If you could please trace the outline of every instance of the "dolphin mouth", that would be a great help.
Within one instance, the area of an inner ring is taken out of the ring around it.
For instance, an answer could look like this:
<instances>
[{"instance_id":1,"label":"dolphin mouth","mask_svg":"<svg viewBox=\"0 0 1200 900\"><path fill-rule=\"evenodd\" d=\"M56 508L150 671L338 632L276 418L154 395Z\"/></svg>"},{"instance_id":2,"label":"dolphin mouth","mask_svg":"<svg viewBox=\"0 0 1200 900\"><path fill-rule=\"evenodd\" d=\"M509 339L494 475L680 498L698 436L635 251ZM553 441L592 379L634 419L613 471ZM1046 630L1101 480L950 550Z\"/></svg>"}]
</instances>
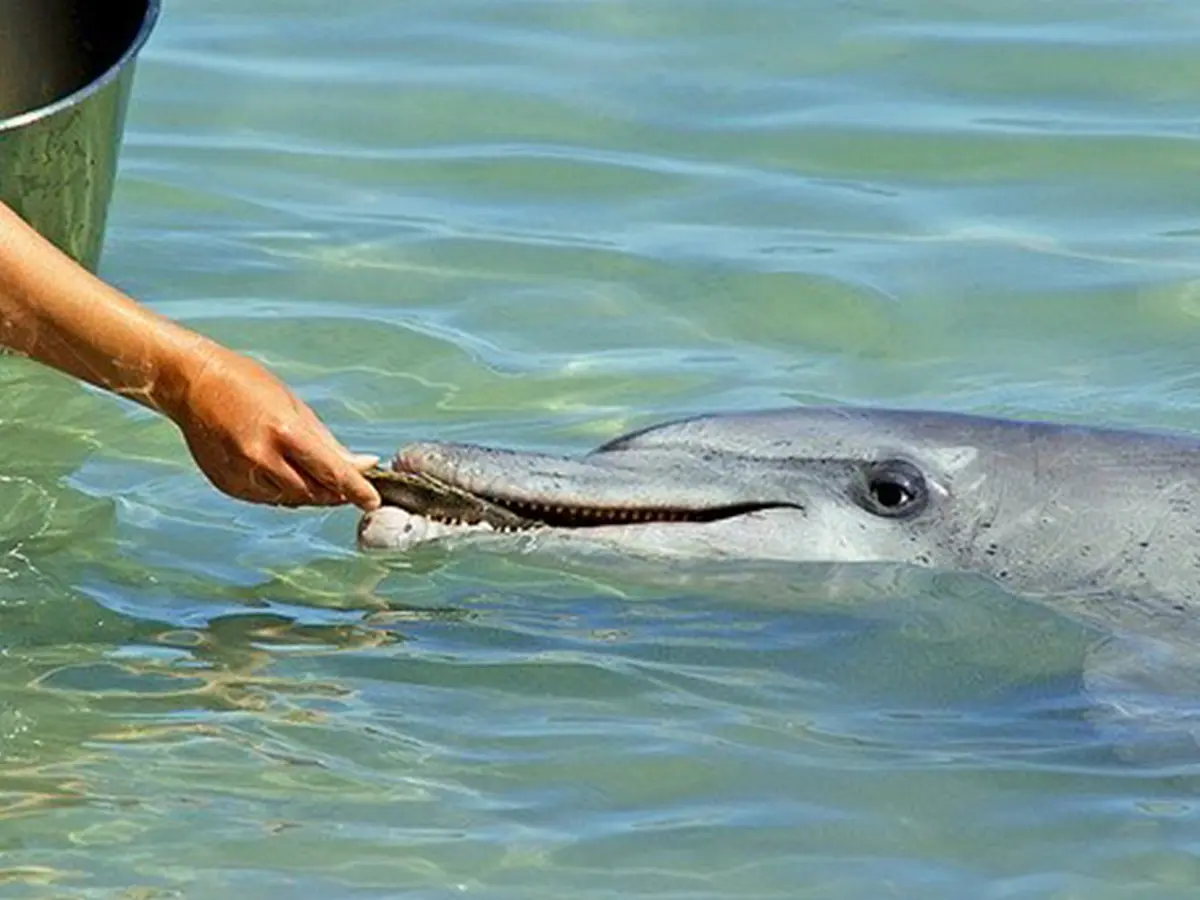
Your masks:
<instances>
[{"instance_id":1,"label":"dolphin mouth","mask_svg":"<svg viewBox=\"0 0 1200 900\"><path fill-rule=\"evenodd\" d=\"M418 445L397 454L390 469L376 468L366 474L379 492L384 505L396 507L412 515L448 526L487 526L496 531L516 532L547 528L580 529L665 523L706 524L776 508L801 508L794 502L716 496L699 472L683 473L651 464L621 465L629 460L600 458L578 460L452 445Z\"/></svg>"}]
</instances>

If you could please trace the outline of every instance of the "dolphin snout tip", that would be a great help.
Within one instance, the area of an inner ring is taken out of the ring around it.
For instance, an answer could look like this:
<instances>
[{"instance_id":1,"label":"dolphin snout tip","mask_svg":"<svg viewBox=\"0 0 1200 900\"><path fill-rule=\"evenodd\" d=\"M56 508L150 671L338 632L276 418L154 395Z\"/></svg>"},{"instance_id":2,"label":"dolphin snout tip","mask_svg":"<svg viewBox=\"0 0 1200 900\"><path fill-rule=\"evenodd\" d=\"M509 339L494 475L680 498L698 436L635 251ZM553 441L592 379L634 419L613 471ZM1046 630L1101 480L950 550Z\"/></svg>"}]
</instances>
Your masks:
<instances>
[{"instance_id":1,"label":"dolphin snout tip","mask_svg":"<svg viewBox=\"0 0 1200 900\"><path fill-rule=\"evenodd\" d=\"M393 506L384 506L365 513L360 517L356 532L358 546L365 549L392 549L403 548L417 542L422 535L414 533L421 519Z\"/></svg>"}]
</instances>

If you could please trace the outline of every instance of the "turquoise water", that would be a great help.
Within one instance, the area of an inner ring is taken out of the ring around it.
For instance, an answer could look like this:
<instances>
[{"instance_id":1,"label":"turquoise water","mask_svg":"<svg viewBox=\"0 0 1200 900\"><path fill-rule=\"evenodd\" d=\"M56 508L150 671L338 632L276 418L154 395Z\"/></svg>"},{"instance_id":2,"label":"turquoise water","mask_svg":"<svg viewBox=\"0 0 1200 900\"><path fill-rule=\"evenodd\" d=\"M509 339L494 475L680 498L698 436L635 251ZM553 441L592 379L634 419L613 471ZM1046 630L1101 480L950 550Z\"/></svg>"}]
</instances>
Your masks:
<instances>
[{"instance_id":1,"label":"turquoise water","mask_svg":"<svg viewBox=\"0 0 1200 900\"><path fill-rule=\"evenodd\" d=\"M168 4L140 65L103 272L135 296L271 364L354 448L386 454L408 439L436 437L572 452L669 415L811 401L869 402L1200 429L1200 9L1191 0L823 3L780 0L373 0L192 1ZM0 546L0 895L15 897L957 898L1171 898L1197 895L1200 785L1193 769L1124 763L1090 725L1080 659L1093 635L1039 607L965 579L897 572L827 573L738 566L657 569L476 551L384 558L355 552L353 512L291 512L237 505L206 486L169 424L18 360L2 362Z\"/></svg>"}]
</instances>

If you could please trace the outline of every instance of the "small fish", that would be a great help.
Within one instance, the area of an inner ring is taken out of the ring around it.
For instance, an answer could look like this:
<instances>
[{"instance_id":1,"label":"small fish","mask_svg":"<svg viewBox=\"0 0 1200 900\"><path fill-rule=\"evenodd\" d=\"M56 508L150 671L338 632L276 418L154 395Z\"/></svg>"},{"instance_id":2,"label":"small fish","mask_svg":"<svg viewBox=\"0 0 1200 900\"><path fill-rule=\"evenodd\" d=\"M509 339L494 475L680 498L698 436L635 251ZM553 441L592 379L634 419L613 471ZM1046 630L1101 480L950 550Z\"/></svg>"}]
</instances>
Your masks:
<instances>
[{"instance_id":1,"label":"small fish","mask_svg":"<svg viewBox=\"0 0 1200 900\"><path fill-rule=\"evenodd\" d=\"M375 467L365 473L366 478L376 487L384 504L398 507L408 512L431 520L454 524L486 524L497 530L526 530L543 524L535 520L526 518L487 500L425 474Z\"/></svg>"}]
</instances>

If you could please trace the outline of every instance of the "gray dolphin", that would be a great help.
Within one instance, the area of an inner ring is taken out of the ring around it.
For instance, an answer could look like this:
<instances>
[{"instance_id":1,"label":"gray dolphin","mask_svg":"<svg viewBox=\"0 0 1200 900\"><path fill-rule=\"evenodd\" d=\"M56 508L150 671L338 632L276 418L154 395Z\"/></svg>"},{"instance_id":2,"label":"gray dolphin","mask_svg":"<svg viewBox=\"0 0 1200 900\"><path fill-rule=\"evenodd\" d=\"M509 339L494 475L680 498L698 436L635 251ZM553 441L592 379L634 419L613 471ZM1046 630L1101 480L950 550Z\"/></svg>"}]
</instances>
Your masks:
<instances>
[{"instance_id":1,"label":"gray dolphin","mask_svg":"<svg viewBox=\"0 0 1200 900\"><path fill-rule=\"evenodd\" d=\"M510 530L545 540L603 545L641 554L817 562L883 562L982 573L1025 593L1081 595L1095 593L1132 595L1164 614L1190 609L1200 589L1200 439L1186 436L922 411L828 407L695 417L648 428L616 439L577 459L447 443L419 443L404 448L391 463L394 474L421 476L431 486L423 497L398 497L382 483L387 506L363 518L358 536L363 547L401 549L429 540ZM430 498L440 487L461 501L439 507Z\"/></svg>"},{"instance_id":2,"label":"gray dolphin","mask_svg":"<svg viewBox=\"0 0 1200 900\"><path fill-rule=\"evenodd\" d=\"M895 563L984 575L1124 639L1097 642L1089 683L1105 688L1122 717L1158 716L1161 711L1149 699L1165 682L1146 673L1170 671L1170 686L1176 694L1200 696L1200 635L1193 621L1200 602L1200 439L1190 436L912 410L824 407L694 417L635 431L576 459L447 443L419 443L404 448L377 481L388 505L363 517L358 533L364 548L405 549L431 540L516 538L546 547L594 546L637 555L845 563Z\"/></svg>"}]
</instances>

